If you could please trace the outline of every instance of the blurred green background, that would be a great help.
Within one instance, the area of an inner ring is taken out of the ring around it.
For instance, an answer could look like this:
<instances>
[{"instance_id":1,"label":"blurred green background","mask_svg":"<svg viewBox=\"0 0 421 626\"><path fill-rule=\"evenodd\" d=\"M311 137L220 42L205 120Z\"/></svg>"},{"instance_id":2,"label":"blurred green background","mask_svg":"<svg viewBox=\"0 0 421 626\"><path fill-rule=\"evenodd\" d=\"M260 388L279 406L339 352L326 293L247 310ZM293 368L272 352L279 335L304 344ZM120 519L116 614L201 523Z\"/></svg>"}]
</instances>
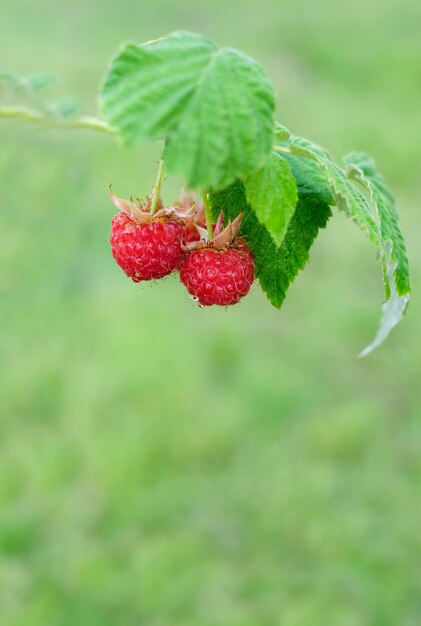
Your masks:
<instances>
[{"instance_id":1,"label":"blurred green background","mask_svg":"<svg viewBox=\"0 0 421 626\"><path fill-rule=\"evenodd\" d=\"M302 0L190 0L55 2L48 0L0 0L0 66L24 74L43 69L60 77L50 96L71 95L83 100L85 112L94 112L97 87L116 48L124 40L147 41L179 28L201 32L255 56L267 69L278 94L278 119L292 130L326 146L337 157L354 148L372 153L395 193L409 250L415 295L407 317L382 348L362 362L355 356L374 336L382 297L380 273L373 250L349 220L337 213L312 250L312 263L296 280L280 313L269 305L256 285L250 297L231 310L198 309L174 278L143 288L126 280L109 253L108 235L113 208L106 193L110 182L119 196L144 195L153 183L160 146L148 145L127 153L107 137L84 131L52 131L0 121L0 346L0 624L4 626L418 626L421 622L421 384L420 293L421 99L421 6L419 0L355 0L351 3ZM169 201L178 190L178 181L170 180L164 194Z\"/></svg>"}]
</instances>

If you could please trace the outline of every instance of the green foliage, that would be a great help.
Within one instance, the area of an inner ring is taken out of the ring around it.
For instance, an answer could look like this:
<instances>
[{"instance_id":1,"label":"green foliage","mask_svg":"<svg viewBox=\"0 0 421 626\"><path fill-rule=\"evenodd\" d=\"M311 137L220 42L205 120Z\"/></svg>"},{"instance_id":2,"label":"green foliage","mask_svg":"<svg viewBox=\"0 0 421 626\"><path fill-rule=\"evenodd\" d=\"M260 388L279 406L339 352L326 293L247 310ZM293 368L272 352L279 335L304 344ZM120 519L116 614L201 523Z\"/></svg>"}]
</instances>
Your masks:
<instances>
[{"instance_id":1,"label":"green foliage","mask_svg":"<svg viewBox=\"0 0 421 626\"><path fill-rule=\"evenodd\" d=\"M275 141L279 141L279 142L288 140L290 138L291 134L289 130L281 124L279 122L275 121L274 128L274 137Z\"/></svg>"},{"instance_id":2,"label":"green foliage","mask_svg":"<svg viewBox=\"0 0 421 626\"><path fill-rule=\"evenodd\" d=\"M46 73L38 72L28 76L25 80L25 84L34 91L39 91L55 83L55 77Z\"/></svg>"},{"instance_id":3,"label":"green foliage","mask_svg":"<svg viewBox=\"0 0 421 626\"><path fill-rule=\"evenodd\" d=\"M204 198L209 193L214 219L222 209L227 220L244 212L241 230L254 254L258 279L270 302L277 307L281 306L289 286L309 259L309 251L320 229L325 227L334 205L354 221L376 247L382 267L386 297L380 328L374 341L362 354L367 353L380 344L402 317L409 301L410 291L408 260L392 197L370 158L360 154L347 155L345 172L324 149L303 138L292 135L287 128L273 119L274 103L273 88L262 68L251 58L233 49L219 48L209 38L189 32L177 32L142 45L130 43L123 46L112 61L100 92L100 108L105 120L90 118L71 118L78 106L70 99L40 106L43 112L0 108L0 115L38 121L52 118L62 125L90 128L114 133L129 147L143 140L164 140L162 172L177 174L192 191L200 187ZM4 71L0 76L4 82L23 86L32 93L49 84L49 77L43 74L34 74L24 80ZM208 232L212 238L212 227L208 218Z\"/></svg>"},{"instance_id":4,"label":"green foliage","mask_svg":"<svg viewBox=\"0 0 421 626\"><path fill-rule=\"evenodd\" d=\"M207 38L189 33L177 32L166 38L142 45L128 44L119 53L112 64L101 93L101 108L106 121L117 130L124 142L131 146L142 139L162 139L166 141L165 158L167 170L180 175L189 187L221 187L234 181L237 177L246 176L263 164L271 149L272 140L274 99L272 87L260 66L246 55L228 48L219 48Z\"/></svg>"},{"instance_id":5,"label":"green foliage","mask_svg":"<svg viewBox=\"0 0 421 626\"><path fill-rule=\"evenodd\" d=\"M406 310L411 290L409 272L409 267L405 244L398 220L393 197L384 184L383 178L377 171L374 161L363 153L350 153L343 158L347 169L348 175L362 185L368 193L379 224L382 244L380 251L385 286L386 302L382 308L382 319L374 342L364 350L363 355L367 354L380 344L387 336L391 329L400 321Z\"/></svg>"},{"instance_id":6,"label":"green foliage","mask_svg":"<svg viewBox=\"0 0 421 626\"><path fill-rule=\"evenodd\" d=\"M37 72L24 77L11 72L1 71L0 76L0 83L2 100L9 105L0 107L0 116L15 118L30 121L58 124L73 117L81 108L80 102L74 98L62 98L56 101L45 98L39 93L56 82L55 76L42 72ZM11 105L18 99L20 103L18 107Z\"/></svg>"},{"instance_id":7,"label":"green foliage","mask_svg":"<svg viewBox=\"0 0 421 626\"><path fill-rule=\"evenodd\" d=\"M410 292L409 267L404 240L399 225L392 195L385 186L383 179L376 170L374 162L366 154L352 153L345 157L346 172L336 165L324 150L308 141L298 137L290 137L279 149L289 149L304 158L313 159L324 173L334 202L338 208L346 213L368 236L372 243L376 245L383 272L386 300L387 304L383 305L381 322L375 339L360 355L365 356L384 341L393 327L401 320L409 302ZM369 195L370 201L365 197L354 183L360 184Z\"/></svg>"},{"instance_id":8,"label":"green foliage","mask_svg":"<svg viewBox=\"0 0 421 626\"><path fill-rule=\"evenodd\" d=\"M376 245L380 245L380 235L378 226L373 216L370 206L365 198L359 190L350 182L341 168L333 162L329 156L323 149L307 140L297 137L293 137L289 143L292 149L295 150L304 157L314 159L325 174L334 202L338 208L346 213L368 236L371 241Z\"/></svg>"},{"instance_id":9,"label":"green foliage","mask_svg":"<svg viewBox=\"0 0 421 626\"><path fill-rule=\"evenodd\" d=\"M265 166L245 179L245 188L247 200L255 213L260 223L266 227L274 242L278 247L282 242L296 206L298 197L297 185L286 160L273 151Z\"/></svg>"},{"instance_id":10,"label":"green foliage","mask_svg":"<svg viewBox=\"0 0 421 626\"><path fill-rule=\"evenodd\" d=\"M354 152L346 155L344 160L349 176L364 186L368 192L379 223L384 253L384 261L387 266L393 266L393 276L396 292L403 297L410 292L409 266L404 239L399 224L393 197L385 185L383 178L377 170L374 162L367 154ZM391 293L387 293L388 298Z\"/></svg>"},{"instance_id":11,"label":"green foliage","mask_svg":"<svg viewBox=\"0 0 421 626\"><path fill-rule=\"evenodd\" d=\"M421 468L420 297L414 297L404 322L381 351L362 363L351 357L375 320L376 301L369 289L376 277L364 237L347 221L335 216L311 252L311 264L299 277L281 313L272 308L256 286L247 301L232 310L202 310L183 297L175 278L153 288L139 289L123 282L108 256L107 241L111 211L104 188L113 181L116 190L144 194L154 178L160 145L148 145L124 154L113 141L90 133L48 132L0 119L2 200L0 215L1 261L0 494L0 625L10 626L419 626L421 590L419 533ZM208 29L222 42L234 43L271 63L270 72L279 84L279 117L297 131L304 129L339 155L357 145L376 155L378 163L392 178L399 214L408 240L414 291L421 275L419 172L421 166L419 0L340 3L334 0L318 3L203 1L53 3L41 2L0 2L1 58L20 69L42 62L54 53L54 72L74 85L82 102L91 102L94 86L87 78L99 75L111 42L166 32L171 21ZM176 191L176 180L169 179L163 193L170 200ZM361 38L362 14L368 36Z\"/></svg>"},{"instance_id":12,"label":"green foliage","mask_svg":"<svg viewBox=\"0 0 421 626\"><path fill-rule=\"evenodd\" d=\"M319 201L332 206L334 202L326 176L315 160L289 153L283 153L283 158L288 161L293 175L296 181L299 191L300 196L313 197Z\"/></svg>"},{"instance_id":13,"label":"green foliage","mask_svg":"<svg viewBox=\"0 0 421 626\"><path fill-rule=\"evenodd\" d=\"M238 181L225 190L212 193L210 198L214 219L222 210L228 219L233 219L243 210L244 214L241 230L254 254L256 269L256 274L263 290L272 304L277 308L281 306L289 286L309 259L309 250L320 228L324 228L331 213L325 198L319 193L308 193L306 187L302 194L300 190L298 203L281 246L277 246L267 229L260 224L253 210L247 203L243 184Z\"/></svg>"},{"instance_id":14,"label":"green foliage","mask_svg":"<svg viewBox=\"0 0 421 626\"><path fill-rule=\"evenodd\" d=\"M37 72L24 77L9 71L0 71L0 81L7 83L16 88L23 89L34 92L39 91L55 83L55 77L50 74L42 72Z\"/></svg>"}]
</instances>

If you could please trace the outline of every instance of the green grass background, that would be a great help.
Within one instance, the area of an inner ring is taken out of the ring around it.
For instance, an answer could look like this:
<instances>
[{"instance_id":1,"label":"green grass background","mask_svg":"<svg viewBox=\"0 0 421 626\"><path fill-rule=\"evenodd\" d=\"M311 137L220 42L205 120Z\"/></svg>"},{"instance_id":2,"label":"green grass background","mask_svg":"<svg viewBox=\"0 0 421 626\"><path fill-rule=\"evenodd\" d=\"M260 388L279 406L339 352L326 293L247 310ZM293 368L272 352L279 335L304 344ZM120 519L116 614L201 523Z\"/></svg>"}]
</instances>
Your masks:
<instances>
[{"instance_id":1,"label":"green grass background","mask_svg":"<svg viewBox=\"0 0 421 626\"><path fill-rule=\"evenodd\" d=\"M337 157L353 148L371 152L395 192L409 249L415 294L406 319L381 349L362 362L355 357L374 335L382 297L380 273L373 250L350 221L337 214L314 246L311 265L297 279L281 312L271 308L256 285L250 297L231 310L198 309L174 278L143 288L128 282L112 260L107 239L113 208L106 195L109 182L120 196L144 195L153 183L160 146L150 145L126 153L107 137L79 131L42 130L0 121L0 624L4 626L418 626L421 622L421 341L420 337L421 57L421 6L418 0L356 0L350 4L331 0L210 0L102 1L0 0L0 66L17 72L50 71L60 77L50 96L71 95L81 99L87 112L95 111L96 90L109 58L123 40L145 41L179 28L203 32L223 44L245 50L265 65L278 91L278 119L292 130L326 146ZM177 181L169 181L164 195L168 201L177 190Z\"/></svg>"}]
</instances>

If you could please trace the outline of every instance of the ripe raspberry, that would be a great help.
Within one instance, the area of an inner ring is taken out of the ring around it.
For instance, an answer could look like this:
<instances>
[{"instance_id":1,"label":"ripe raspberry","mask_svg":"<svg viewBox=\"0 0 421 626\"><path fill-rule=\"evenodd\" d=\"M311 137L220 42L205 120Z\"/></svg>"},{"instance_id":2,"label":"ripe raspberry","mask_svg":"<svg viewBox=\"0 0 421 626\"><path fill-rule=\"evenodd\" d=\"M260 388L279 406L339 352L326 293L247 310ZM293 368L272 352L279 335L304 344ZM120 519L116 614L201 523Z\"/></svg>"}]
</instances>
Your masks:
<instances>
[{"instance_id":1,"label":"ripe raspberry","mask_svg":"<svg viewBox=\"0 0 421 626\"><path fill-rule=\"evenodd\" d=\"M148 223L141 223L125 212L121 212L113 217L110 241L114 258L127 275L135 282L157 279L166 276L176 269L180 262L182 254L181 244L183 231L182 223L172 220L152 220Z\"/></svg>"},{"instance_id":2,"label":"ripe raspberry","mask_svg":"<svg viewBox=\"0 0 421 626\"><path fill-rule=\"evenodd\" d=\"M184 229L184 243L189 243L198 242L201 240L206 229L206 220L203 206L199 205L194 214L190 220L186 221Z\"/></svg>"},{"instance_id":3,"label":"ripe raspberry","mask_svg":"<svg viewBox=\"0 0 421 626\"><path fill-rule=\"evenodd\" d=\"M187 244L200 241L202 237L200 231L206 229L206 221L203 204L197 202L194 194L183 192L180 198L173 203L174 207L179 210L180 214L185 216L185 222L183 240L184 244Z\"/></svg>"},{"instance_id":4,"label":"ripe raspberry","mask_svg":"<svg viewBox=\"0 0 421 626\"><path fill-rule=\"evenodd\" d=\"M237 245L223 250L217 249L209 245L192 251L182 264L180 277L191 296L198 299L200 306L209 306L213 305L228 306L236 303L249 292L254 279L254 264L253 255L243 240L237 240Z\"/></svg>"},{"instance_id":5,"label":"ripe raspberry","mask_svg":"<svg viewBox=\"0 0 421 626\"><path fill-rule=\"evenodd\" d=\"M200 238L200 233L194 224L193 220L189 220L186 224L184 228L184 232L183 237L184 243L191 243L200 241L201 237ZM205 224L197 222L200 227L205 228Z\"/></svg>"}]
</instances>

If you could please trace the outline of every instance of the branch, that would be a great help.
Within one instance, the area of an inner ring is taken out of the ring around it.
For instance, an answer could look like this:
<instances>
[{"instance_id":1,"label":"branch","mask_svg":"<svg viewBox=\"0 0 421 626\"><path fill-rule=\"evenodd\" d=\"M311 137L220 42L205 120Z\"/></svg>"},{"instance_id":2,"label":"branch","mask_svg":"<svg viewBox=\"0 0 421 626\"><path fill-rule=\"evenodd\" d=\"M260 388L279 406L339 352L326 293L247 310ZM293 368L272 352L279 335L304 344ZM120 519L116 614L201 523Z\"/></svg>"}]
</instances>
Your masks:
<instances>
[{"instance_id":1,"label":"branch","mask_svg":"<svg viewBox=\"0 0 421 626\"><path fill-rule=\"evenodd\" d=\"M18 119L23 121L41 123L50 126L70 129L73 128L80 128L93 130L113 134L115 130L105 122L97 118L88 116L84 116L68 119L48 116L34 110L25 108L5 107L0 107L0 117Z\"/></svg>"}]
</instances>

